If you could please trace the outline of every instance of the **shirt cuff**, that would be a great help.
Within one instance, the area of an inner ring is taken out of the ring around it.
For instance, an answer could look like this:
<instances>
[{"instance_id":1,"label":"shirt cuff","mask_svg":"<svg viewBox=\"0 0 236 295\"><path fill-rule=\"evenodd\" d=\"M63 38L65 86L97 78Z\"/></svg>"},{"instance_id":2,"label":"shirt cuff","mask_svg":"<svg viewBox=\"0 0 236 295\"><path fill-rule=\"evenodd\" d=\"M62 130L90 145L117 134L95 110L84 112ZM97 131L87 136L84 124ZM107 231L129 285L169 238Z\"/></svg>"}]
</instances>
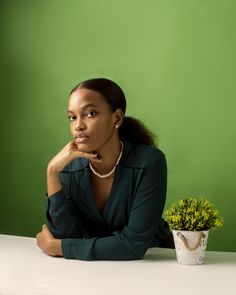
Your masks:
<instances>
[{"instance_id":1,"label":"shirt cuff","mask_svg":"<svg viewBox=\"0 0 236 295\"><path fill-rule=\"evenodd\" d=\"M76 259L89 261L95 259L93 252L93 250L97 237L92 238L88 239L82 238L84 239L79 238L75 239L62 239L61 241L61 245L63 256L64 258L71 259Z\"/></svg>"}]
</instances>

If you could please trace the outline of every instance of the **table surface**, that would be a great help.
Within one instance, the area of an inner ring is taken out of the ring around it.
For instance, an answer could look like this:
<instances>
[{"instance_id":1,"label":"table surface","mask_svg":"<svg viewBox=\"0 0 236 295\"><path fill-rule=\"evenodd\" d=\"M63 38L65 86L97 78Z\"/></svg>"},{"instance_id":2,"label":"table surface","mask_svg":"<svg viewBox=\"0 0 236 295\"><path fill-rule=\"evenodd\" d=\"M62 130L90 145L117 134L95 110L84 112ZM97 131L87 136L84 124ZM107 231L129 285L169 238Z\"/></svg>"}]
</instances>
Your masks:
<instances>
[{"instance_id":1,"label":"table surface","mask_svg":"<svg viewBox=\"0 0 236 295\"><path fill-rule=\"evenodd\" d=\"M142 260L124 261L92 261L68 260L61 257L51 257L42 252L37 246L34 238L0 235L0 295L11 295L15 294L20 295L40 295L60 294L67 295L80 294L87 295L92 294L101 295L132 295L145 294L150 295L155 294L193 295L198 294L236 294L235 282L236 278L236 252L218 252L206 251L205 262L203 265L193 266L184 266L177 263L174 249L150 248Z\"/></svg>"}]
</instances>

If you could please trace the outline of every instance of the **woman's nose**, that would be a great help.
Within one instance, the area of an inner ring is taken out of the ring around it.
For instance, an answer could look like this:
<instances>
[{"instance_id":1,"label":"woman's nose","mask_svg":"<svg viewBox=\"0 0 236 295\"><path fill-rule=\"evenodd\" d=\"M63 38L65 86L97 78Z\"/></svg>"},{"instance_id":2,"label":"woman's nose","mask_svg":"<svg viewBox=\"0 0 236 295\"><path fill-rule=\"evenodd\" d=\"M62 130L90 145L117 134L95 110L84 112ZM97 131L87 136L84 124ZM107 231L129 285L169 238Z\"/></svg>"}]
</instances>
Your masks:
<instances>
[{"instance_id":1,"label":"woman's nose","mask_svg":"<svg viewBox=\"0 0 236 295\"><path fill-rule=\"evenodd\" d=\"M76 122L75 129L78 130L82 130L86 129L86 127L83 121L78 119Z\"/></svg>"}]
</instances>

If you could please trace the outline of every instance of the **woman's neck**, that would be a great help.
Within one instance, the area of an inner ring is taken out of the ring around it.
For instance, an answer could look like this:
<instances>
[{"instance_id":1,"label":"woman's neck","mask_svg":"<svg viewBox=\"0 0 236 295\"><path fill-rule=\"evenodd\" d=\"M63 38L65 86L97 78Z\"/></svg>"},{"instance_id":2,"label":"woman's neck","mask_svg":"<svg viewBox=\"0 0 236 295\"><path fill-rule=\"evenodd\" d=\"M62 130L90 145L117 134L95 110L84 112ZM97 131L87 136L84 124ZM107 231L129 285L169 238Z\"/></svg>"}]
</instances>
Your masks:
<instances>
[{"instance_id":1,"label":"woman's neck","mask_svg":"<svg viewBox=\"0 0 236 295\"><path fill-rule=\"evenodd\" d=\"M93 166L96 170L98 173L105 174L111 170L114 167L119 156L121 151L121 146L119 138L112 140L107 143L100 149L96 151L98 155L101 159L102 160L100 163L94 162L91 160Z\"/></svg>"}]
</instances>

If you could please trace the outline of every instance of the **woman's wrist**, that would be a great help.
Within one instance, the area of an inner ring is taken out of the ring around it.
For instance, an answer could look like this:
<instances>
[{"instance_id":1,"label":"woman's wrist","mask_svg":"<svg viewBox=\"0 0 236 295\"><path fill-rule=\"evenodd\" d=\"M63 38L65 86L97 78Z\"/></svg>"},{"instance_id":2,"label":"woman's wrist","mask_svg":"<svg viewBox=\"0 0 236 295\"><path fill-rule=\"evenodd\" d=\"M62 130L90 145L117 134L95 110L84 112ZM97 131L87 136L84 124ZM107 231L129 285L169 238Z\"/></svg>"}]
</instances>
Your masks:
<instances>
[{"instance_id":1,"label":"woman's wrist","mask_svg":"<svg viewBox=\"0 0 236 295\"><path fill-rule=\"evenodd\" d=\"M52 256L63 256L61 245L61 240L59 239L54 239L50 241L49 250L49 254Z\"/></svg>"},{"instance_id":2,"label":"woman's wrist","mask_svg":"<svg viewBox=\"0 0 236 295\"><path fill-rule=\"evenodd\" d=\"M59 173L55 167L55 166L49 164L47 167L47 174L53 174L51 173L55 174L59 174Z\"/></svg>"}]
</instances>

